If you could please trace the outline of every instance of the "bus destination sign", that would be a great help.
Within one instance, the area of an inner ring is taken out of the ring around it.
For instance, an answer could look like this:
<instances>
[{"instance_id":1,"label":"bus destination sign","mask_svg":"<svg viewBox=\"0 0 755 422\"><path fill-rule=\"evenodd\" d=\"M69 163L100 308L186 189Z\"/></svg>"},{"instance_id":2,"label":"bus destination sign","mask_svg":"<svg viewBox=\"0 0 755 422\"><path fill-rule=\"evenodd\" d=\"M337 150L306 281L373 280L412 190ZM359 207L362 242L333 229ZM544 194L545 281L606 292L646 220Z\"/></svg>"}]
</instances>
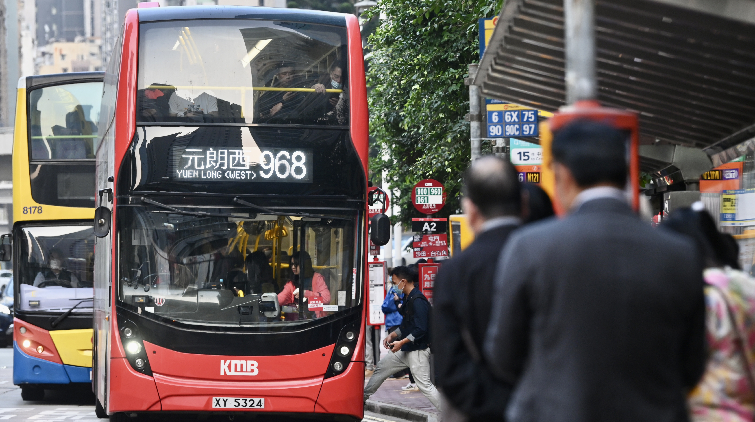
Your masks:
<instances>
[{"instance_id":1,"label":"bus destination sign","mask_svg":"<svg viewBox=\"0 0 755 422\"><path fill-rule=\"evenodd\" d=\"M305 149L273 149L190 147L182 150L178 149L173 151L174 162L176 166L172 174L174 180L212 182L216 181L223 182L233 181L240 182L282 182L305 183L312 181L312 151Z\"/></svg>"}]
</instances>

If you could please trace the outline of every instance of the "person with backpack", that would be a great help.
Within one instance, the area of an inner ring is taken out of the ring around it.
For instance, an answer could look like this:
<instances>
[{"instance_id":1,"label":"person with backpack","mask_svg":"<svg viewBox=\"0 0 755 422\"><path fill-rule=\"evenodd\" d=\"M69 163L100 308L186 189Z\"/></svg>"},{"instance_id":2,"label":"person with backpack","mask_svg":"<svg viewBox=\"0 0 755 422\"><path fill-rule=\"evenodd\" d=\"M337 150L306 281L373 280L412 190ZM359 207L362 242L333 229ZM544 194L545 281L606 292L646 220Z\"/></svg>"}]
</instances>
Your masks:
<instances>
[{"instance_id":1,"label":"person with backpack","mask_svg":"<svg viewBox=\"0 0 755 422\"><path fill-rule=\"evenodd\" d=\"M439 392L430 380L430 338L429 323L431 306L428 300L415 286L418 280L418 270L402 266L394 268L390 274L394 284L405 296L400 311L403 317L401 325L384 339L383 345L392 352L383 359L379 361L374 373L365 387L364 392L365 401L378 389L387 378L398 371L407 368L411 370L418 388L439 411L441 409Z\"/></svg>"},{"instance_id":2,"label":"person with backpack","mask_svg":"<svg viewBox=\"0 0 755 422\"><path fill-rule=\"evenodd\" d=\"M391 281L390 288L387 293L381 308L385 316L385 325L386 333L389 334L398 329L403 319L401 313L399 312L404 296ZM397 372L390 378L404 378L408 376L409 382L406 386L402 387L402 391L419 391L413 377L408 369Z\"/></svg>"}]
</instances>

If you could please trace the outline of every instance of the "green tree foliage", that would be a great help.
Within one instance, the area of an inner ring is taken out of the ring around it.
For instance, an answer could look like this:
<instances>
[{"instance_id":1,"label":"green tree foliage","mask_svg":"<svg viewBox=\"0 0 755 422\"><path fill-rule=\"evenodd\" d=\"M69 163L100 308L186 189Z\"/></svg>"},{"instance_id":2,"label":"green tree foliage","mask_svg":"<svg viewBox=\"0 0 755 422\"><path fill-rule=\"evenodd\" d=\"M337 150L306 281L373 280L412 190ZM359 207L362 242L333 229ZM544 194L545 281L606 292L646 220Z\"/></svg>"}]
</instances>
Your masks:
<instances>
[{"instance_id":1,"label":"green tree foliage","mask_svg":"<svg viewBox=\"0 0 755 422\"><path fill-rule=\"evenodd\" d=\"M344 13L354 13L355 11L354 6L355 0L338 0L334 1L328 0L287 0L287 7L290 8L308 9Z\"/></svg>"},{"instance_id":2,"label":"green tree foliage","mask_svg":"<svg viewBox=\"0 0 755 422\"><path fill-rule=\"evenodd\" d=\"M401 210L399 220L406 224L414 217L422 217L411 204L411 189L418 181L428 178L437 180L444 184L448 195L446 205L436 217L444 217L457 212L460 207L459 202L462 174L470 161L469 123L463 119L469 110L468 89L464 83L469 64L479 62L478 29L478 18L495 16L502 8L503 0L378 0L378 5L367 13L381 17L380 25L369 38L369 47L372 52L367 77L370 88L370 129L380 151L377 160L372 160L371 171L373 182L377 183L384 170Z\"/></svg>"}]
</instances>

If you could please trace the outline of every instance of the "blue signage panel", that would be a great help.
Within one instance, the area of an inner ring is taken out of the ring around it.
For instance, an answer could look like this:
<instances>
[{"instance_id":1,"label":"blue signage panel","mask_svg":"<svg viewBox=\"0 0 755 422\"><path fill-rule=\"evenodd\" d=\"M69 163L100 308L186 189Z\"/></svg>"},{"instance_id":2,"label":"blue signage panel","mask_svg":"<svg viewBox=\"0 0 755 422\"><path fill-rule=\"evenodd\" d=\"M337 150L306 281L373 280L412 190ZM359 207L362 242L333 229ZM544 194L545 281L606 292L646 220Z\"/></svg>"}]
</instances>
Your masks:
<instances>
[{"instance_id":1,"label":"blue signage panel","mask_svg":"<svg viewBox=\"0 0 755 422\"><path fill-rule=\"evenodd\" d=\"M508 110L506 105L503 110L497 106L488 106L487 117L487 124L488 128L487 133L487 138L512 137L537 137L539 134L539 128L538 124L539 118L539 114L537 110L531 109L523 109L517 105L517 109ZM489 109L495 107L493 111Z\"/></svg>"}]
</instances>

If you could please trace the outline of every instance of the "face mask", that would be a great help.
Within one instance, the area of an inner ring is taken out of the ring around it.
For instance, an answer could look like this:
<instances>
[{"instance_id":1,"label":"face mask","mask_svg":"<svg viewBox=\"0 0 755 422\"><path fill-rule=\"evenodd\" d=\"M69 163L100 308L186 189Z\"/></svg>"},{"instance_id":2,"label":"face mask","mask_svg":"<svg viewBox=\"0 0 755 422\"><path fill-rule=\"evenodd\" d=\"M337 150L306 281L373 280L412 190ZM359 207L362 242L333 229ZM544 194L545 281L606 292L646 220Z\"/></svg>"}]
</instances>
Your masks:
<instances>
[{"instance_id":1,"label":"face mask","mask_svg":"<svg viewBox=\"0 0 755 422\"><path fill-rule=\"evenodd\" d=\"M333 80L331 80L331 85L333 89L340 89L342 85L340 85L342 84Z\"/></svg>"},{"instance_id":2,"label":"face mask","mask_svg":"<svg viewBox=\"0 0 755 422\"><path fill-rule=\"evenodd\" d=\"M56 259L52 259L50 262L50 268L53 270L58 270L62 269L62 265L61 261Z\"/></svg>"}]
</instances>

